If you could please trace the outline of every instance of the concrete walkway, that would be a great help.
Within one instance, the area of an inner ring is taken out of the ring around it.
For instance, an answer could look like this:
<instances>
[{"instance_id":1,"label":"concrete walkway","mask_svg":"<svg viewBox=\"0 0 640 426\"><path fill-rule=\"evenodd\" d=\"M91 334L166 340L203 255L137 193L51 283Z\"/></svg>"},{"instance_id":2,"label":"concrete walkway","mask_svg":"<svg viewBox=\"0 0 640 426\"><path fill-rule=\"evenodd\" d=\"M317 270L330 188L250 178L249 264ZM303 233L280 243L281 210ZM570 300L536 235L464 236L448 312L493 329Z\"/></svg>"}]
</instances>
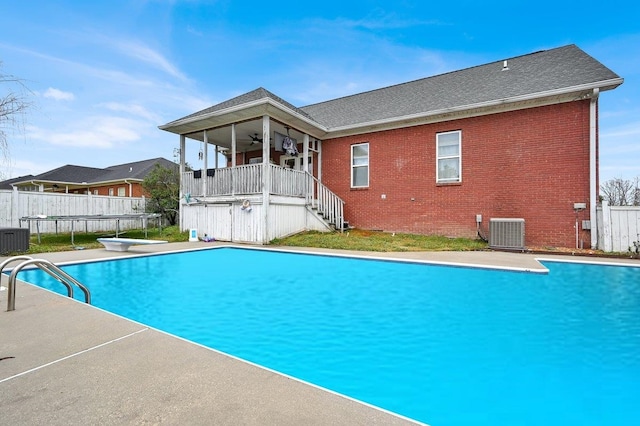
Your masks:
<instances>
[{"instance_id":1,"label":"concrete walkway","mask_svg":"<svg viewBox=\"0 0 640 426\"><path fill-rule=\"evenodd\" d=\"M197 345L111 314L96 308L24 283L17 283L16 311L6 312L7 291L0 291L0 419L3 425L46 424L50 425L91 424L272 425L398 425L415 424L409 420ZM369 253L287 248L287 250L387 258L545 271L533 255L489 252ZM151 253L210 247L212 243L174 243L165 245L133 247L129 252L111 252L101 249L33 255L58 263L144 255ZM6 287L8 280L4 277L1 284Z\"/></svg>"}]
</instances>

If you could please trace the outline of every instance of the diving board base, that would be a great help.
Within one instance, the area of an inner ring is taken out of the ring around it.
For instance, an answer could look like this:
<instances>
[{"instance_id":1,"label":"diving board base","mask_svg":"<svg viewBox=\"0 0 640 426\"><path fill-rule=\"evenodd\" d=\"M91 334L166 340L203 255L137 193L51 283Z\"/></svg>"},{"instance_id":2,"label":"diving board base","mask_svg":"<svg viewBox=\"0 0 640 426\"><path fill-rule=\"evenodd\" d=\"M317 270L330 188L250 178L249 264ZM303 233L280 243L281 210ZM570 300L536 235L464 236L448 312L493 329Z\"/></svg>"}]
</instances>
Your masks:
<instances>
[{"instance_id":1,"label":"diving board base","mask_svg":"<svg viewBox=\"0 0 640 426\"><path fill-rule=\"evenodd\" d=\"M133 239L127 238L98 238L97 241L104 245L105 249L108 251L115 251L124 252L129 250L132 245L140 245L159 244L168 243L168 241L160 240Z\"/></svg>"}]
</instances>

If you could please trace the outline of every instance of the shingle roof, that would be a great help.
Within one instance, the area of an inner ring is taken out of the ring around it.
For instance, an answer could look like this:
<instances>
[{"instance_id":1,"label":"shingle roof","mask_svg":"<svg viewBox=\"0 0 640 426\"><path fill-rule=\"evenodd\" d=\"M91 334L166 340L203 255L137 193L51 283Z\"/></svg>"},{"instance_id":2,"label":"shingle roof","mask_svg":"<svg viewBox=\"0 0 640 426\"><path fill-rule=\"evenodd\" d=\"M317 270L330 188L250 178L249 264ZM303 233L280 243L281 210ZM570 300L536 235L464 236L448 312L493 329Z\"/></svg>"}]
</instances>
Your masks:
<instances>
[{"instance_id":1,"label":"shingle roof","mask_svg":"<svg viewBox=\"0 0 640 426\"><path fill-rule=\"evenodd\" d=\"M33 175L24 175L26 176L21 176L19 177L6 180L0 182L0 190L11 190L12 188L11 184L18 182L24 181L28 181L34 177Z\"/></svg>"},{"instance_id":2,"label":"shingle roof","mask_svg":"<svg viewBox=\"0 0 640 426\"><path fill-rule=\"evenodd\" d=\"M504 60L473 67L323 102L298 108L262 88L257 89L169 123L160 127L177 129L179 122L206 116L211 113L229 108L237 107L267 98L296 111L330 132L336 129L384 120L391 120L414 116L426 116L447 110L471 108L493 102L510 101L521 98L540 96L555 91L569 92L573 89L591 85L608 89L620 85L623 79L573 44L507 59L508 70L503 70Z\"/></svg>"},{"instance_id":3,"label":"shingle roof","mask_svg":"<svg viewBox=\"0 0 640 426\"><path fill-rule=\"evenodd\" d=\"M562 47L507 59L508 70L503 70L503 60L384 88L311 105L302 108L318 122L330 129L336 127L436 111L487 102L518 97L615 79L620 77L573 44Z\"/></svg>"},{"instance_id":4,"label":"shingle roof","mask_svg":"<svg viewBox=\"0 0 640 426\"><path fill-rule=\"evenodd\" d=\"M229 108L246 104L264 99L271 99L309 118L311 118L306 112L284 100L276 95L261 87L254 90L228 100L212 106L203 110L196 112L169 123L167 125L187 119L199 116L204 116L211 113Z\"/></svg>"},{"instance_id":5,"label":"shingle roof","mask_svg":"<svg viewBox=\"0 0 640 426\"><path fill-rule=\"evenodd\" d=\"M19 181L31 180L38 181L77 183L92 183L112 181L127 179L134 179L143 180L150 171L158 164L164 167L177 167L176 164L163 158L155 158L146 160L116 165L102 169L73 165L66 165L50 171L25 179L20 179Z\"/></svg>"}]
</instances>

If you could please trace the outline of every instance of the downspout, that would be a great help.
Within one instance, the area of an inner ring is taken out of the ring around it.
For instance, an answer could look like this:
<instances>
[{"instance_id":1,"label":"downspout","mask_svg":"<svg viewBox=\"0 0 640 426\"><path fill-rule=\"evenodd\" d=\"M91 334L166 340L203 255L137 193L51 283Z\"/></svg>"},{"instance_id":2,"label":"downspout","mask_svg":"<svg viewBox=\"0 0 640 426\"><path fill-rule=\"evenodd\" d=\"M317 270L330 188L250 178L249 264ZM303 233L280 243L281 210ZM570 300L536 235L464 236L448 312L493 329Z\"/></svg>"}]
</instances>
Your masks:
<instances>
[{"instance_id":1,"label":"downspout","mask_svg":"<svg viewBox=\"0 0 640 426\"><path fill-rule=\"evenodd\" d=\"M180 230L184 232L184 217L183 210L184 212L183 203L183 198L184 196L182 182L185 170L185 139L186 139L184 135L180 135L179 144L179 153L180 159L179 170L180 176L179 183L180 181L179 192L179 222Z\"/></svg>"},{"instance_id":2,"label":"downspout","mask_svg":"<svg viewBox=\"0 0 640 426\"><path fill-rule=\"evenodd\" d=\"M590 141L590 196L589 211L591 226L591 248L594 249L597 247L598 237L598 228L596 212L596 208L598 197L598 184L597 161L598 133L597 135L597 103L599 95L599 88L594 88L590 102L590 131L589 135Z\"/></svg>"},{"instance_id":3,"label":"downspout","mask_svg":"<svg viewBox=\"0 0 640 426\"><path fill-rule=\"evenodd\" d=\"M126 179L124 179L124 183L129 185L129 198L133 197L132 196L132 183L130 182Z\"/></svg>"},{"instance_id":4,"label":"downspout","mask_svg":"<svg viewBox=\"0 0 640 426\"><path fill-rule=\"evenodd\" d=\"M263 165L263 175L262 212L262 229L261 244L267 244L269 240L269 215L270 201L271 179L271 168L269 160L270 152L270 119L268 115L263 115L262 119L263 129Z\"/></svg>"}]
</instances>

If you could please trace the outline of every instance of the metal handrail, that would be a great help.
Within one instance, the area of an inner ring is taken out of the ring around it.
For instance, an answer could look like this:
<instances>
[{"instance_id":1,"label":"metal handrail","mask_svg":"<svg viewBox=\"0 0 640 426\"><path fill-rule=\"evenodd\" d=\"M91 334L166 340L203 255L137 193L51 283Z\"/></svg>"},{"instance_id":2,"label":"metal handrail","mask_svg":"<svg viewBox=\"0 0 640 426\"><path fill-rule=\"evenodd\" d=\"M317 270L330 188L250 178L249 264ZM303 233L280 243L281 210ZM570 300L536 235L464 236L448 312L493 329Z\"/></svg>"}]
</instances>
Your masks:
<instances>
[{"instance_id":1,"label":"metal handrail","mask_svg":"<svg viewBox=\"0 0 640 426\"><path fill-rule=\"evenodd\" d=\"M23 268L29 265L35 265L58 281L66 287L68 292L68 297L73 297L73 289L72 284L81 289L85 296L85 303L91 304L91 297L88 288L48 260L28 258L13 269L9 277L8 288L8 294L7 311L11 311L15 310L15 298L17 275ZM19 260L29 256L16 256L0 264L0 274L3 267L11 261Z\"/></svg>"}]
</instances>

